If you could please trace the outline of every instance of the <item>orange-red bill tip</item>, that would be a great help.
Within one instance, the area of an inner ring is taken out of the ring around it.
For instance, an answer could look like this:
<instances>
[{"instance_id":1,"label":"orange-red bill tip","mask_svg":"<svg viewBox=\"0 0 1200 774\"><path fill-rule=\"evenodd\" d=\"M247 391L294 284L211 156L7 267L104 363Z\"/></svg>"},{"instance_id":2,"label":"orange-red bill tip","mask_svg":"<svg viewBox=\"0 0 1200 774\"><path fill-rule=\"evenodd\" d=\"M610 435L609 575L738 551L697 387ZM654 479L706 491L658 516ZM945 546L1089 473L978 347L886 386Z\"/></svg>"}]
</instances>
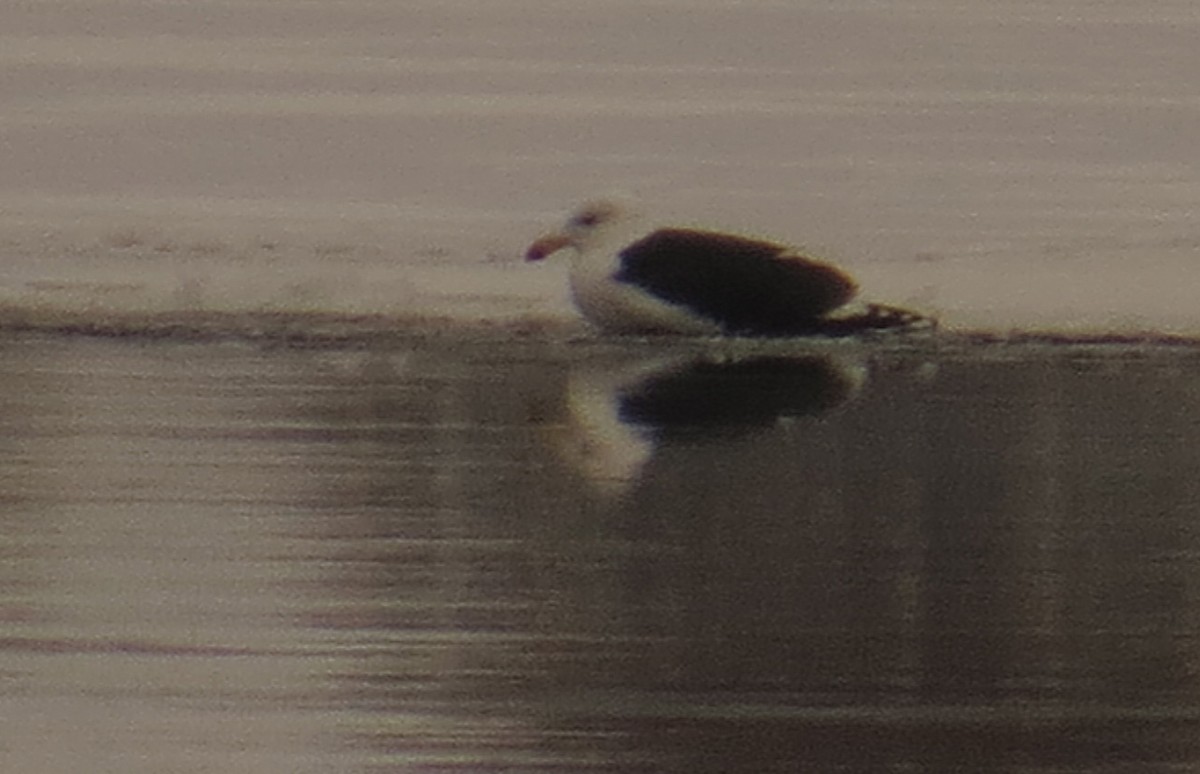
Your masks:
<instances>
[{"instance_id":1,"label":"orange-red bill tip","mask_svg":"<svg viewBox=\"0 0 1200 774\"><path fill-rule=\"evenodd\" d=\"M538 261L544 259L555 252L564 248L570 244L570 240L566 237L560 234L550 234L537 239L534 243L530 245L525 254L526 261Z\"/></svg>"}]
</instances>

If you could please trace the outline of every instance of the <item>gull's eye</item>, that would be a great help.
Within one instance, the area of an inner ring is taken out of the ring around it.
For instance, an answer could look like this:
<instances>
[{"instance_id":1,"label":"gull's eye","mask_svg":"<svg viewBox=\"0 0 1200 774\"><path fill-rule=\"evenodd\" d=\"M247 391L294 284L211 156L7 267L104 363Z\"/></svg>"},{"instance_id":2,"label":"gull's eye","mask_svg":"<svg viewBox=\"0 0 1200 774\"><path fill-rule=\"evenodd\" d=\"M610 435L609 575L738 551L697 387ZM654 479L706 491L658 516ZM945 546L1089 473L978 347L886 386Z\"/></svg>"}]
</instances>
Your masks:
<instances>
[{"instance_id":1,"label":"gull's eye","mask_svg":"<svg viewBox=\"0 0 1200 774\"><path fill-rule=\"evenodd\" d=\"M590 227L595 225L600 222L601 218L599 214L594 212L585 212L577 215L572 219L572 223L577 226Z\"/></svg>"}]
</instances>

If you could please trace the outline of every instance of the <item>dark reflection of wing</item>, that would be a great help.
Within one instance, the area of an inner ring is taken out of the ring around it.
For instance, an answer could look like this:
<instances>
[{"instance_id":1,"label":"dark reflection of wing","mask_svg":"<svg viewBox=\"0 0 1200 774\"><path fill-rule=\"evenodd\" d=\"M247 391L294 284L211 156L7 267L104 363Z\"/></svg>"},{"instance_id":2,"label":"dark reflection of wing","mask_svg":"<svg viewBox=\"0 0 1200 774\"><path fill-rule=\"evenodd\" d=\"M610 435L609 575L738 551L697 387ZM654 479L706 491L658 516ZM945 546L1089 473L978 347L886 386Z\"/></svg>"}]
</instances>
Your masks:
<instances>
[{"instance_id":1,"label":"dark reflection of wing","mask_svg":"<svg viewBox=\"0 0 1200 774\"><path fill-rule=\"evenodd\" d=\"M727 438L770 426L781 420L822 413L852 398L860 388L866 372L859 364L816 355L792 356L773 355L740 358L680 357L590 364L571 372L566 398L570 421L550 436L560 457L602 491L620 494L639 474L658 446L676 439Z\"/></svg>"},{"instance_id":2,"label":"dark reflection of wing","mask_svg":"<svg viewBox=\"0 0 1200 774\"><path fill-rule=\"evenodd\" d=\"M653 374L621 391L619 395L619 420L660 434L675 431L696 432L740 430L771 425L780 419L815 414L841 404L854 394L861 384L861 373L825 357L758 356L746 359L722 362L707 360L692 361L681 367Z\"/></svg>"}]
</instances>

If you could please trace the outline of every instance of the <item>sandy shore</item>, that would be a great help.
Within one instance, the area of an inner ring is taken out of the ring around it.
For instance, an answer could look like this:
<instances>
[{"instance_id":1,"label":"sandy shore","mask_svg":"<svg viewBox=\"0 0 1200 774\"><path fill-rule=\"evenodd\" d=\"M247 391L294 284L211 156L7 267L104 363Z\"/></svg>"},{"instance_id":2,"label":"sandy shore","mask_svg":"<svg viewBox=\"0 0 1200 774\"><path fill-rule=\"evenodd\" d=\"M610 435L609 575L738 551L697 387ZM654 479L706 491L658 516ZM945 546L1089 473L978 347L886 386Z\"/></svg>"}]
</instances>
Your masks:
<instances>
[{"instance_id":1,"label":"sandy shore","mask_svg":"<svg viewBox=\"0 0 1200 774\"><path fill-rule=\"evenodd\" d=\"M561 285L496 268L516 263L527 241L579 199L610 189L636 194L664 221L738 230L798 243L859 273L869 294L894 303L923 304L952 327L1197 332L1190 290L1196 283L1200 190L1191 135L1199 107L1190 68L1196 20L1187 3L1161 2L1141 10L1075 5L1050 12L1036 2L1009 3L1002 12L947 2L902 3L871 9L659 3L608 3L571 12L539 0L483 9L467 3L302 5L285 9L252 0L171 6L145 0L81 0L62 6L9 4L0 10L0 64L8 74L0 133L5 172L0 184L0 302L9 307L136 308L317 311L390 314L408 307L467 308L467 317L565 308ZM75 297L43 290L84 278Z\"/></svg>"}]
</instances>

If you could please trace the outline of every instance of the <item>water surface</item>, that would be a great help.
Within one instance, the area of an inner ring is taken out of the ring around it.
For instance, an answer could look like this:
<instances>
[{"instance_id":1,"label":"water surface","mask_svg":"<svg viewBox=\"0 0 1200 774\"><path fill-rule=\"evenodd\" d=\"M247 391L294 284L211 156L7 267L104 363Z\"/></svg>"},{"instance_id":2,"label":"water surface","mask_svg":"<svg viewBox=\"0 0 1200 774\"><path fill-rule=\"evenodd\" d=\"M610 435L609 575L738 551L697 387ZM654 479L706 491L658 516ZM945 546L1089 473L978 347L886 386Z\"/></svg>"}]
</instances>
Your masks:
<instances>
[{"instance_id":1,"label":"water surface","mask_svg":"<svg viewBox=\"0 0 1200 774\"><path fill-rule=\"evenodd\" d=\"M5 546L0 572L4 622L0 659L3 768L24 771L797 771L1179 771L1199 764L1196 482L1200 359L1192 347L969 345L945 339L797 345L513 339L478 333L337 347L236 342L10 336L3 343L0 468Z\"/></svg>"},{"instance_id":2,"label":"water surface","mask_svg":"<svg viewBox=\"0 0 1200 774\"><path fill-rule=\"evenodd\" d=\"M947 0L854 4L681 2L340 2L72 0L0 6L0 770L30 772L365 772L1176 771L1198 769L1196 504L1198 277L1197 17L1191 0L973 4ZM562 267L522 265L522 248L576 201L610 189L639 196L652 217L788 240L849 268L868 296L939 316L939 336L832 343L609 341L585 331L568 304Z\"/></svg>"}]
</instances>

